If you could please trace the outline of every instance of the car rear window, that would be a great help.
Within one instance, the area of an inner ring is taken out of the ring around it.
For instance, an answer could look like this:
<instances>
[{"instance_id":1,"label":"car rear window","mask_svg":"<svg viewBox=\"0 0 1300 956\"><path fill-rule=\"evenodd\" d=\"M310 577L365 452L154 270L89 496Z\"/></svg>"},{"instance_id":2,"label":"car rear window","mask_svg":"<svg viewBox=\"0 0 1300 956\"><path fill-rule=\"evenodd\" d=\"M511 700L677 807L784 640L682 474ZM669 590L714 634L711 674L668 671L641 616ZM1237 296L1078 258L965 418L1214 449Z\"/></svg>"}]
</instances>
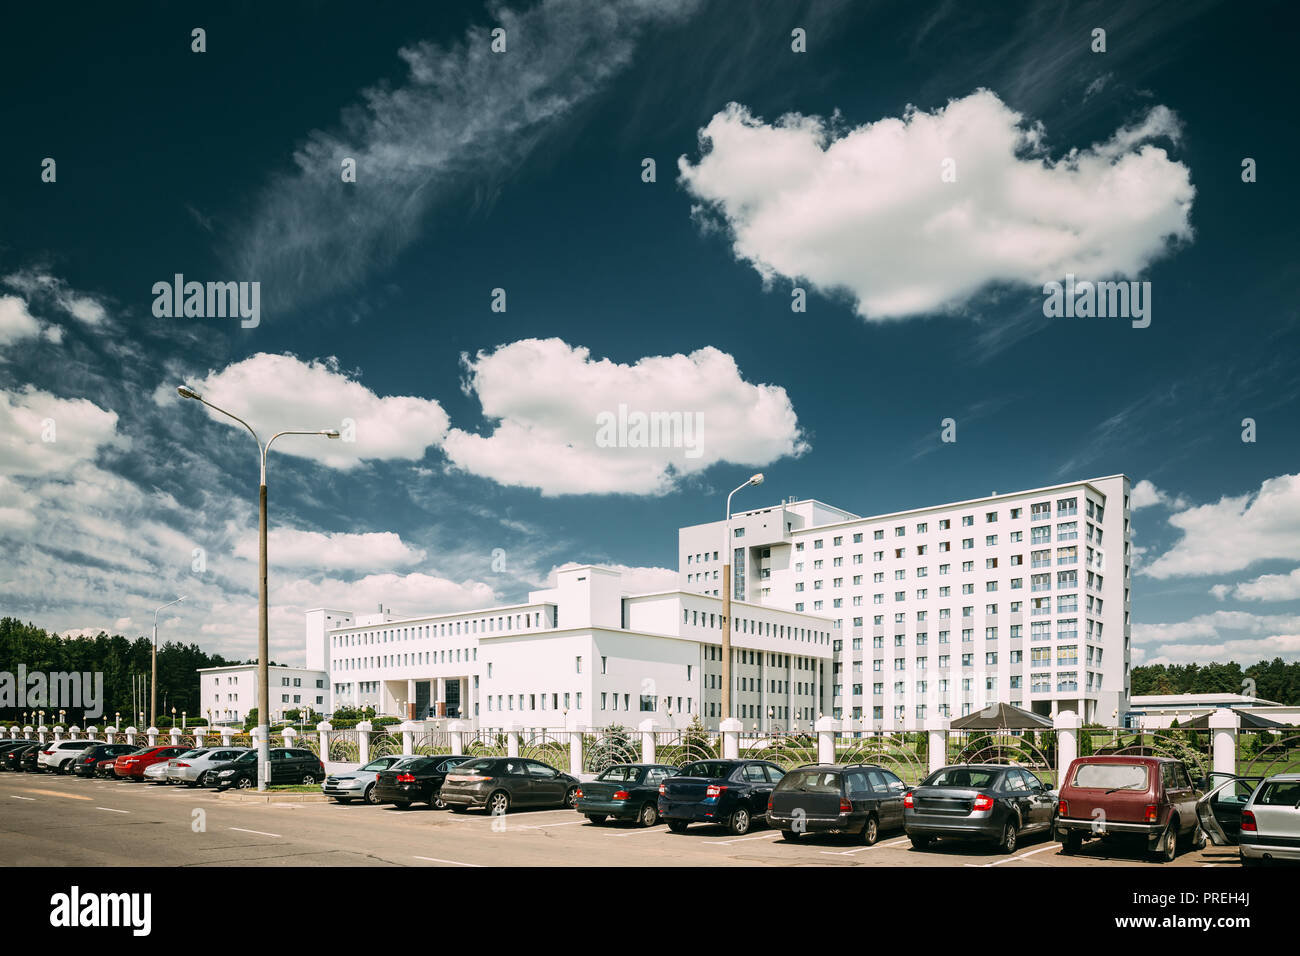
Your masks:
<instances>
[{"instance_id":1,"label":"car rear window","mask_svg":"<svg viewBox=\"0 0 1300 956\"><path fill-rule=\"evenodd\" d=\"M841 781L840 773L825 771L797 770L789 772L780 784L783 791L793 790L804 792L839 793Z\"/></svg>"},{"instance_id":2,"label":"car rear window","mask_svg":"<svg viewBox=\"0 0 1300 956\"><path fill-rule=\"evenodd\" d=\"M690 777L719 778L729 776L736 765L718 761L701 761L688 764L682 768L681 775Z\"/></svg>"},{"instance_id":3,"label":"car rear window","mask_svg":"<svg viewBox=\"0 0 1300 956\"><path fill-rule=\"evenodd\" d=\"M1148 768L1144 764L1089 763L1079 766L1075 771L1072 781L1073 786L1086 789L1127 790L1145 791L1148 787Z\"/></svg>"},{"instance_id":4,"label":"car rear window","mask_svg":"<svg viewBox=\"0 0 1300 956\"><path fill-rule=\"evenodd\" d=\"M596 779L600 781L619 782L636 781L640 773L640 769L632 766L614 766L600 774Z\"/></svg>"},{"instance_id":5,"label":"car rear window","mask_svg":"<svg viewBox=\"0 0 1300 956\"><path fill-rule=\"evenodd\" d=\"M1264 784L1254 802L1258 806L1282 806L1295 807L1300 804L1300 781L1278 781Z\"/></svg>"},{"instance_id":6,"label":"car rear window","mask_svg":"<svg viewBox=\"0 0 1300 956\"><path fill-rule=\"evenodd\" d=\"M981 789L989 787L1002 771L979 768L963 767L953 767L941 770L925 780L922 786L933 787L948 787Z\"/></svg>"}]
</instances>

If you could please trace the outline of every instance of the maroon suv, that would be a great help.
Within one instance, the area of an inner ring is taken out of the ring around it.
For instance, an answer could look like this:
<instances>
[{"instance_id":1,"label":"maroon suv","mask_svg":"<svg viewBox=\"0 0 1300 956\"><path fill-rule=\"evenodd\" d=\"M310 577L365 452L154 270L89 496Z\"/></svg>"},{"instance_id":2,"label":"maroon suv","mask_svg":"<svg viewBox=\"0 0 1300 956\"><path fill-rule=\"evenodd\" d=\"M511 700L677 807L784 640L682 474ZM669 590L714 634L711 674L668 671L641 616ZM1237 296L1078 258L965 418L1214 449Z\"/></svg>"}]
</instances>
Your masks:
<instances>
[{"instance_id":1,"label":"maroon suv","mask_svg":"<svg viewBox=\"0 0 1300 956\"><path fill-rule=\"evenodd\" d=\"M1145 839L1148 852L1161 862L1172 861L1177 855L1179 841L1185 836L1193 849L1201 849L1207 840L1197 820L1196 805L1200 795L1182 761L1167 757L1114 755L1078 758L1071 763L1060 788L1056 832L1066 854L1074 853L1087 837L1103 838L1128 835Z\"/></svg>"}]
</instances>

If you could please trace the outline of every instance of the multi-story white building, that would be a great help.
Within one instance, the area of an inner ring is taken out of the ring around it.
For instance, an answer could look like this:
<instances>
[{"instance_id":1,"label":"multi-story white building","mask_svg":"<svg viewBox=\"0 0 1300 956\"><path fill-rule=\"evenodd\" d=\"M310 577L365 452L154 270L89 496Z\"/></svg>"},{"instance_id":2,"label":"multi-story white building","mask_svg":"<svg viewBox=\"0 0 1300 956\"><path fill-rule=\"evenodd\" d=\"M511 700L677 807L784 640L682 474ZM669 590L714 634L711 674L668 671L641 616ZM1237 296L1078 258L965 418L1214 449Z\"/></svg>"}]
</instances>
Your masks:
<instances>
[{"instance_id":1,"label":"multi-story white building","mask_svg":"<svg viewBox=\"0 0 1300 956\"><path fill-rule=\"evenodd\" d=\"M1123 720L1129 709L1131 544L1128 478L1118 475L862 518L813 500L791 501L734 515L729 523L735 597L758 605L829 617L835 630L830 713L864 729L920 729L930 717L956 717L999 700L1046 715L1070 708L1086 720L1111 724ZM679 530L679 575L683 589L718 596L727 530L721 521Z\"/></svg>"},{"instance_id":2,"label":"multi-story white building","mask_svg":"<svg viewBox=\"0 0 1300 956\"><path fill-rule=\"evenodd\" d=\"M318 609L306 613L307 667L329 672L330 711L346 706L374 706L378 712L416 719L457 717L482 727L599 727L616 723L631 727L650 717L663 727L683 727L697 714L711 730L721 721L721 599L682 591L629 595L619 572L594 565L559 571L556 587L531 593L526 604L400 618L386 609L361 617L348 610ZM753 603L732 603L737 714L748 725L810 726L823 711L831 690L832 627L826 617Z\"/></svg>"},{"instance_id":3,"label":"multi-story white building","mask_svg":"<svg viewBox=\"0 0 1300 956\"><path fill-rule=\"evenodd\" d=\"M258 669L256 663L230 666L199 669L201 715L208 718L213 725L242 724L248 712L258 706ZM282 719L285 712L293 710L304 712L306 708L319 715L325 713L328 693L328 674L322 670L270 665L268 669L271 721Z\"/></svg>"}]
</instances>

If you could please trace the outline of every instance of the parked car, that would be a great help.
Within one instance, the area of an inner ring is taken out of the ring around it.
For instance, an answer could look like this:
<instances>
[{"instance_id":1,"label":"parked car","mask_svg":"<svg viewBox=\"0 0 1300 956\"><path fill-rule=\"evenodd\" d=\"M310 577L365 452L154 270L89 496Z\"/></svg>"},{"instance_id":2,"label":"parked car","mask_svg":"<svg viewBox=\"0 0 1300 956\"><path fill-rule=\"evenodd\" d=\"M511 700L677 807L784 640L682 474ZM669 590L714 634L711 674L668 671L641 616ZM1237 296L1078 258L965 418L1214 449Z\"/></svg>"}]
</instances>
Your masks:
<instances>
[{"instance_id":1,"label":"parked car","mask_svg":"<svg viewBox=\"0 0 1300 956\"><path fill-rule=\"evenodd\" d=\"M682 767L677 776L670 777L660 784L657 806L660 817L667 821L670 830L675 833L685 832L691 822L719 823L737 835L747 833L755 821L764 821L770 794L786 773L775 764L760 760L710 759L693 762Z\"/></svg>"},{"instance_id":2,"label":"parked car","mask_svg":"<svg viewBox=\"0 0 1300 956\"><path fill-rule=\"evenodd\" d=\"M94 776L98 778L115 779L116 775L115 770L117 757L110 757L99 761L96 765ZM138 753L149 748L134 748L125 753Z\"/></svg>"},{"instance_id":3,"label":"parked car","mask_svg":"<svg viewBox=\"0 0 1300 956\"><path fill-rule=\"evenodd\" d=\"M25 772L36 773L41 771L37 762L41 755L41 751L44 745L38 743L23 749L20 753L18 760L16 769Z\"/></svg>"},{"instance_id":4,"label":"parked car","mask_svg":"<svg viewBox=\"0 0 1300 956\"><path fill-rule=\"evenodd\" d=\"M669 777L679 773L676 767L654 764L619 764L608 768L591 781L582 783L575 795L575 809L593 823L600 824L611 818L620 821L636 821L641 827L650 827L659 823L658 804L659 785Z\"/></svg>"},{"instance_id":5,"label":"parked car","mask_svg":"<svg viewBox=\"0 0 1300 956\"><path fill-rule=\"evenodd\" d=\"M1214 845L1237 845L1242 866L1254 866L1264 862L1285 860L1300 861L1300 773L1287 773L1266 777L1230 777L1223 782L1211 781L1216 785L1197 802L1198 821Z\"/></svg>"},{"instance_id":6,"label":"parked car","mask_svg":"<svg viewBox=\"0 0 1300 956\"><path fill-rule=\"evenodd\" d=\"M904 796L909 788L899 777L885 768L868 764L840 765L827 764L800 767L787 773L772 791L766 814L768 825L781 829L785 841L795 840L801 833L849 833L858 836L865 845L875 845L882 831L902 829L904 822Z\"/></svg>"},{"instance_id":7,"label":"parked car","mask_svg":"<svg viewBox=\"0 0 1300 956\"><path fill-rule=\"evenodd\" d=\"M351 803L354 799L361 799L370 804L380 803L375 797L375 784L380 772L405 759L404 755L390 755L377 758L359 769L353 771L329 775L322 784L322 792L343 804Z\"/></svg>"},{"instance_id":8,"label":"parked car","mask_svg":"<svg viewBox=\"0 0 1300 956\"><path fill-rule=\"evenodd\" d=\"M37 769L62 774L70 772L75 757L87 748L89 744L84 740L48 742L40 749L37 761Z\"/></svg>"},{"instance_id":9,"label":"parked car","mask_svg":"<svg viewBox=\"0 0 1300 956\"><path fill-rule=\"evenodd\" d=\"M375 803L393 803L398 809L407 810L413 802L422 802L439 809L447 807L440 794L448 772L471 758L464 756L444 756L409 756L388 768L379 771L373 793Z\"/></svg>"},{"instance_id":10,"label":"parked car","mask_svg":"<svg viewBox=\"0 0 1300 956\"><path fill-rule=\"evenodd\" d=\"M126 744L98 744L89 747L75 758L72 771L76 776L91 777L96 776L96 770L101 761L111 760L121 755L134 752L139 748Z\"/></svg>"},{"instance_id":11,"label":"parked car","mask_svg":"<svg viewBox=\"0 0 1300 956\"><path fill-rule=\"evenodd\" d=\"M169 783L168 776L168 760L163 760L146 767L142 775L142 779L145 783L166 785Z\"/></svg>"},{"instance_id":12,"label":"parked car","mask_svg":"<svg viewBox=\"0 0 1300 956\"><path fill-rule=\"evenodd\" d=\"M18 772L22 771L21 759L27 752L32 751L40 747L39 743L31 741L26 741L7 747L0 755L6 770Z\"/></svg>"},{"instance_id":13,"label":"parked car","mask_svg":"<svg viewBox=\"0 0 1300 956\"><path fill-rule=\"evenodd\" d=\"M132 780L142 780L145 769L156 763L166 761L187 750L179 746L147 746L135 752L119 756L114 763L114 772L117 777Z\"/></svg>"},{"instance_id":14,"label":"parked car","mask_svg":"<svg viewBox=\"0 0 1300 956\"><path fill-rule=\"evenodd\" d=\"M1029 771L1019 767L996 764L962 764L945 767L932 774L904 796L904 828L914 848L925 849L937 838L992 841L1005 853L1015 852L1020 835L1053 830L1057 794Z\"/></svg>"},{"instance_id":15,"label":"parked car","mask_svg":"<svg viewBox=\"0 0 1300 956\"><path fill-rule=\"evenodd\" d=\"M228 764L250 749L243 747L196 748L168 761L168 780L174 783L181 783L191 787L208 785L212 769L218 766Z\"/></svg>"},{"instance_id":16,"label":"parked car","mask_svg":"<svg viewBox=\"0 0 1300 956\"><path fill-rule=\"evenodd\" d=\"M1067 770L1059 795L1057 834L1067 855L1076 852L1086 839L1128 836L1145 840L1147 852L1162 863L1172 861L1177 855L1180 841L1186 840L1194 850L1204 847L1207 839L1197 817L1197 804L1202 795L1182 761L1168 757L1111 755L1077 758Z\"/></svg>"},{"instance_id":17,"label":"parked car","mask_svg":"<svg viewBox=\"0 0 1300 956\"><path fill-rule=\"evenodd\" d=\"M453 812L461 813L473 808L482 808L493 814L503 814L516 807L559 806L572 807L579 784L578 779L539 761L514 757L480 757L466 761L447 774L441 789L442 799Z\"/></svg>"},{"instance_id":18,"label":"parked car","mask_svg":"<svg viewBox=\"0 0 1300 956\"><path fill-rule=\"evenodd\" d=\"M269 752L270 770L269 784L312 784L325 778L324 766L319 757L310 750L291 748L271 748ZM214 766L208 773L208 777L217 790L222 791L231 788L246 789L256 786L258 782L257 750L249 750L227 764Z\"/></svg>"}]
</instances>

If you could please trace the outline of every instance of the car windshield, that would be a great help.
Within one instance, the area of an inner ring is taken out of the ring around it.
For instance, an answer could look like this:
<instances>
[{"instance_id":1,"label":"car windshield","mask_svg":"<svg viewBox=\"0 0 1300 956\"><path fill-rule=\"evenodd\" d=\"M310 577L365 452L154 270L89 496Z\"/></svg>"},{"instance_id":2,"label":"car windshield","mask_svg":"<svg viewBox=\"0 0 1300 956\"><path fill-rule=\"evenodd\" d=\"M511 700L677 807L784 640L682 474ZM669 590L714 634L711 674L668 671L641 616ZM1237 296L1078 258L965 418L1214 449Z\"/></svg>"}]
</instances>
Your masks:
<instances>
[{"instance_id":1,"label":"car windshield","mask_svg":"<svg viewBox=\"0 0 1300 956\"><path fill-rule=\"evenodd\" d=\"M925 780L922 786L929 787L943 787L981 789L989 787L1002 771L994 769L966 767L950 767L939 771Z\"/></svg>"},{"instance_id":2,"label":"car windshield","mask_svg":"<svg viewBox=\"0 0 1300 956\"><path fill-rule=\"evenodd\" d=\"M636 782L640 772L639 768L624 765L612 767L603 772L596 778L598 781L621 782Z\"/></svg>"},{"instance_id":3,"label":"car windshield","mask_svg":"<svg viewBox=\"0 0 1300 956\"><path fill-rule=\"evenodd\" d=\"M681 775L691 777L715 778L728 777L736 765L719 761L700 761L691 763L682 768Z\"/></svg>"},{"instance_id":4,"label":"car windshield","mask_svg":"<svg viewBox=\"0 0 1300 956\"><path fill-rule=\"evenodd\" d=\"M204 749L194 749L186 751L178 755L181 758L190 758L199 756L208 752L206 748Z\"/></svg>"},{"instance_id":5,"label":"car windshield","mask_svg":"<svg viewBox=\"0 0 1300 956\"><path fill-rule=\"evenodd\" d=\"M378 772L389 768L396 763L385 759L380 760L374 761L361 768L361 772Z\"/></svg>"},{"instance_id":6,"label":"car windshield","mask_svg":"<svg viewBox=\"0 0 1300 956\"><path fill-rule=\"evenodd\" d=\"M805 792L830 793L839 794L841 787L841 774L831 771L797 770L791 772L781 781L780 789L784 791L793 790Z\"/></svg>"},{"instance_id":7,"label":"car windshield","mask_svg":"<svg viewBox=\"0 0 1300 956\"><path fill-rule=\"evenodd\" d=\"M491 771L495 769L496 763L495 759L474 759L459 765L454 769L458 773L474 773Z\"/></svg>"},{"instance_id":8,"label":"car windshield","mask_svg":"<svg viewBox=\"0 0 1300 956\"><path fill-rule=\"evenodd\" d=\"M1073 776L1072 785L1078 788L1112 790L1128 790L1145 791L1148 786L1147 766L1140 764L1088 763L1078 767Z\"/></svg>"},{"instance_id":9,"label":"car windshield","mask_svg":"<svg viewBox=\"0 0 1300 956\"><path fill-rule=\"evenodd\" d=\"M251 750L240 754L233 762L243 762L241 763L255 762L257 758L257 752Z\"/></svg>"},{"instance_id":10,"label":"car windshield","mask_svg":"<svg viewBox=\"0 0 1300 956\"><path fill-rule=\"evenodd\" d=\"M1256 806L1280 806L1295 807L1300 806L1300 781L1274 781L1264 784L1254 802Z\"/></svg>"}]
</instances>

